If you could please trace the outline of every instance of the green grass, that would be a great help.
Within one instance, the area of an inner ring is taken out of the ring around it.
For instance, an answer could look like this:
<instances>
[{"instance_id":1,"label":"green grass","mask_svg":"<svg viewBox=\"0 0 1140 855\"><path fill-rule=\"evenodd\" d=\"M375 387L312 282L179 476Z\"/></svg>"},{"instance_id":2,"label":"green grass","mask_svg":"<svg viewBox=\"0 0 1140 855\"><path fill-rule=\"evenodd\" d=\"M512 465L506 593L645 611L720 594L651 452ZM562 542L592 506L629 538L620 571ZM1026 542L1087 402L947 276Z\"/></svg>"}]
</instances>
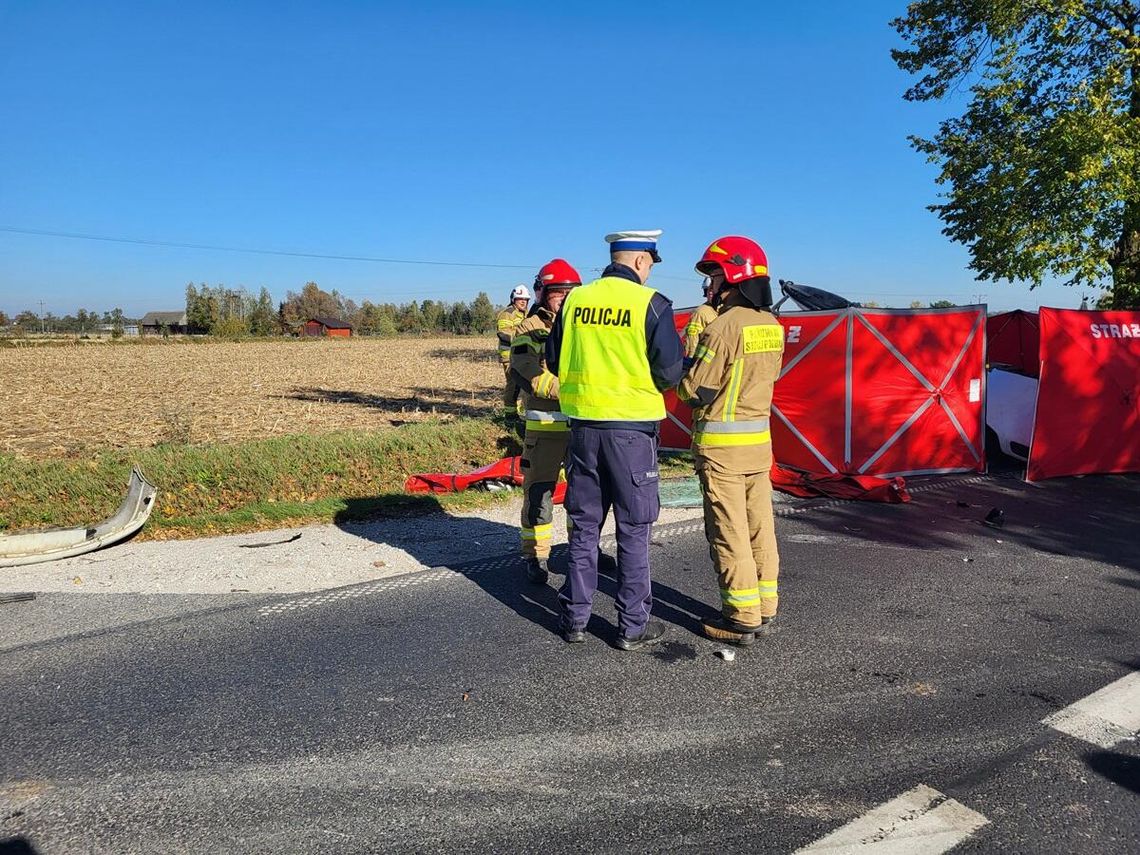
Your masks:
<instances>
[{"instance_id":1,"label":"green grass","mask_svg":"<svg viewBox=\"0 0 1140 855\"><path fill-rule=\"evenodd\" d=\"M163 445L148 449L108 451L84 460L33 460L0 455L0 531L89 524L109 516L121 503L131 466L138 465L159 490L155 508L142 536L155 539L253 530L295 523L416 513L438 508L465 509L499 502L502 495L476 491L440 496L414 496L403 493L404 478L415 472L465 471L518 451L518 443L500 426L484 418L412 424L377 432L345 432L316 436L292 436L222 445Z\"/></svg>"}]
</instances>

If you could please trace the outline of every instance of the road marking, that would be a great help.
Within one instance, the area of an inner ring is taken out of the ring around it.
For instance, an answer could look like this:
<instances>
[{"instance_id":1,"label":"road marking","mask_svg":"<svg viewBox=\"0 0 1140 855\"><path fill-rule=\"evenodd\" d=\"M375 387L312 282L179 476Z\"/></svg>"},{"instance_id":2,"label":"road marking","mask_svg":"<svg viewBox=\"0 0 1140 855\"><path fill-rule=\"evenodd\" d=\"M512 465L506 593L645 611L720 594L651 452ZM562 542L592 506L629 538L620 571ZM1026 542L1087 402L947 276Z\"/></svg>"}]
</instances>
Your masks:
<instances>
[{"instance_id":1,"label":"road marking","mask_svg":"<svg viewBox=\"0 0 1140 855\"><path fill-rule=\"evenodd\" d=\"M1106 749L1125 739L1134 737L1140 729L1140 672L1133 672L1069 706L1043 719L1043 723L1062 732Z\"/></svg>"},{"instance_id":2,"label":"road marking","mask_svg":"<svg viewBox=\"0 0 1140 855\"><path fill-rule=\"evenodd\" d=\"M821 839L801 849L796 853L827 853L837 855L937 855L953 848L989 822L987 818L928 786L920 785L874 809Z\"/></svg>"}]
</instances>

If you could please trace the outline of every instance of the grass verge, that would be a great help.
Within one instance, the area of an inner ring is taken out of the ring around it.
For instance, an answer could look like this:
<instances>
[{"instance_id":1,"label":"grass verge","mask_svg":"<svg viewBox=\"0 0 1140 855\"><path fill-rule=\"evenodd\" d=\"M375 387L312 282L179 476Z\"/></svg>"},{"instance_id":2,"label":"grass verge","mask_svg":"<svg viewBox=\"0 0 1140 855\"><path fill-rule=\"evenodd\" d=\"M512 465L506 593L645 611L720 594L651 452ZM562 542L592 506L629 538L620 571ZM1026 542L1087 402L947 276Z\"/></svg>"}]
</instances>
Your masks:
<instances>
[{"instance_id":1,"label":"grass verge","mask_svg":"<svg viewBox=\"0 0 1140 855\"><path fill-rule=\"evenodd\" d=\"M150 449L109 451L84 460L36 460L0 455L0 532L31 528L92 524L112 514L122 500L131 465L138 465L159 490L156 506L140 538L165 539L249 531L299 523L415 513L442 507L455 510L484 506L502 500L502 495L477 491L437 496L414 496L403 493L404 478L415 472L465 471L519 450L518 442L500 426L487 419L461 419L447 422L425 422L377 432L358 431L270 438L223 445L161 445Z\"/></svg>"}]
</instances>

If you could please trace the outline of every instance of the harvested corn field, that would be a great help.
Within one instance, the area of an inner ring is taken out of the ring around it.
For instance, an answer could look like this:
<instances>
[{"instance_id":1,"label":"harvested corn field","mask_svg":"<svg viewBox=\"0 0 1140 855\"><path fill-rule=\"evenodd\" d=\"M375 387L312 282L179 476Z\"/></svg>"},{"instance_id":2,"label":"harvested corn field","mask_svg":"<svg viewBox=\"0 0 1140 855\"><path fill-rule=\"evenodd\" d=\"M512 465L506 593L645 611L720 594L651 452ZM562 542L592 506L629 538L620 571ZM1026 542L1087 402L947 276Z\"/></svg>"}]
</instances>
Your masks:
<instances>
[{"instance_id":1,"label":"harvested corn field","mask_svg":"<svg viewBox=\"0 0 1140 855\"><path fill-rule=\"evenodd\" d=\"M446 337L427 339L284 340L240 342L194 341L150 342L0 350L0 452L36 458L76 457L111 448L143 448L165 443L224 443L291 434L317 434L346 429L380 429L411 422L488 414L496 410L502 377L492 339Z\"/></svg>"}]
</instances>

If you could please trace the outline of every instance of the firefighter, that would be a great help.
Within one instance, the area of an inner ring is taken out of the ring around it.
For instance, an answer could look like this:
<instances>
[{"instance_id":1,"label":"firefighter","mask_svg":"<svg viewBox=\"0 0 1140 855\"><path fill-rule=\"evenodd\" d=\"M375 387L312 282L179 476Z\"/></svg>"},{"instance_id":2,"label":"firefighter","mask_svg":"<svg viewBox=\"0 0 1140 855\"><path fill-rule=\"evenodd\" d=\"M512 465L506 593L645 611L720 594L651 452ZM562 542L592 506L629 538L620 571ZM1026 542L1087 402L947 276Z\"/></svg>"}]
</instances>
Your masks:
<instances>
[{"instance_id":1,"label":"firefighter","mask_svg":"<svg viewBox=\"0 0 1140 855\"><path fill-rule=\"evenodd\" d=\"M692 312L689 320L684 329L684 356L686 360L686 367L692 360L697 349L699 337L704 328L717 316L717 310L714 304L714 297L711 282L706 276L702 289L705 302Z\"/></svg>"},{"instance_id":2,"label":"firefighter","mask_svg":"<svg viewBox=\"0 0 1140 855\"><path fill-rule=\"evenodd\" d=\"M503 393L503 414L509 424L519 418L518 405L519 389L512 374L510 363L511 344L517 328L527 316L527 309L531 295L525 284L516 287L511 291L509 305L496 315L496 325L499 358L505 374L505 387Z\"/></svg>"},{"instance_id":3,"label":"firefighter","mask_svg":"<svg viewBox=\"0 0 1140 855\"><path fill-rule=\"evenodd\" d=\"M521 464L523 475L523 505L521 513L521 550L526 562L526 577L535 584L544 584L547 580L552 531L553 492L564 464L569 437L569 420L559 409L559 380L546 367L544 350L547 337L565 297L570 289L581 284L578 272L563 259L555 259L542 267L535 281L536 307L517 329L512 344L510 362L512 373L521 390L525 412L524 447Z\"/></svg>"},{"instance_id":4,"label":"firefighter","mask_svg":"<svg viewBox=\"0 0 1140 855\"><path fill-rule=\"evenodd\" d=\"M613 508L616 526L618 585L616 600L619 627L618 648L635 651L659 642L665 630L659 621L649 620L652 603L649 558L650 532L659 512L657 450L659 421L666 416L662 391L675 386L682 374L682 354L669 299L646 286L653 264L660 261L656 246L660 230L618 232L607 236L612 260L599 279L569 292L546 341L547 369L559 378L561 410L570 418L570 439L567 457L568 490L565 504L570 526L568 575L559 592L562 637L569 643L583 643L597 585L599 532L609 508Z\"/></svg>"},{"instance_id":5,"label":"firefighter","mask_svg":"<svg viewBox=\"0 0 1140 855\"><path fill-rule=\"evenodd\" d=\"M703 331L692 364L678 387L678 396L694 408L693 453L703 493L705 530L719 583L722 608L720 616L701 621L706 635L718 641L748 646L765 630L777 611L779 559L774 530L771 481L772 451L769 422L774 385L781 369L784 344L783 329L771 311L772 299L766 256L760 246L746 237L730 236L713 241L695 267L710 278L721 312Z\"/></svg>"}]
</instances>

